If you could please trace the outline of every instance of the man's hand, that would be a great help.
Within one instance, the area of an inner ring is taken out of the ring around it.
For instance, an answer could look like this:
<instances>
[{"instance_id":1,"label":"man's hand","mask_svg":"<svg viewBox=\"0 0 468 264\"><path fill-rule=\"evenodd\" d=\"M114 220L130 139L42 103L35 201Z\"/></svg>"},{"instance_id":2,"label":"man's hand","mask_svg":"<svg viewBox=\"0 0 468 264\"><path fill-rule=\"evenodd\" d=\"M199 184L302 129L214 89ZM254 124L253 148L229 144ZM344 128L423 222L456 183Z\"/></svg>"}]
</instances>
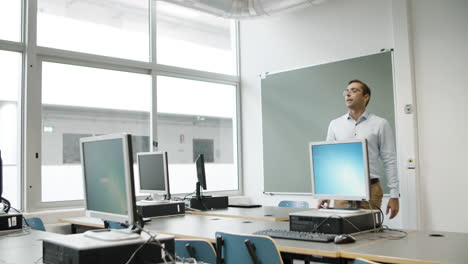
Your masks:
<instances>
[{"instance_id":1,"label":"man's hand","mask_svg":"<svg viewBox=\"0 0 468 264\"><path fill-rule=\"evenodd\" d=\"M317 207L318 209L323 208L329 208L330 204L330 200L319 200Z\"/></svg>"},{"instance_id":2,"label":"man's hand","mask_svg":"<svg viewBox=\"0 0 468 264\"><path fill-rule=\"evenodd\" d=\"M389 212L391 209L391 213L389 219L391 219L395 217L398 214L399 210L399 199L397 198L390 198L388 202L387 208L386 211L387 216Z\"/></svg>"}]
</instances>

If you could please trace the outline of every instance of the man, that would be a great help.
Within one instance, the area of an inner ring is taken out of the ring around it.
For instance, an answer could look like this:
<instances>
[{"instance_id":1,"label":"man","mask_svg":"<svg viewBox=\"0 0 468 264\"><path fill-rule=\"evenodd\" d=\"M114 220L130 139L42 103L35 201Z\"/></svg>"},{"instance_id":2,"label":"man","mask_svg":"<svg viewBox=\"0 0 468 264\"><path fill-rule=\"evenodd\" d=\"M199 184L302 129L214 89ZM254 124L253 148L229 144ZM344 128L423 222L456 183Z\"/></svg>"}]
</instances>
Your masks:
<instances>
[{"instance_id":1,"label":"man","mask_svg":"<svg viewBox=\"0 0 468 264\"><path fill-rule=\"evenodd\" d=\"M385 173L390 191L390 198L386 210L386 214L390 213L390 219L394 218L398 213L399 209L399 191L396 161L396 154L394 138L391 128L387 120L372 114L366 113L366 107L370 100L371 92L368 86L360 80L351 80L343 94L345 98L345 103L349 111L347 114L331 121L328 130L327 141L340 141L354 138L363 139L367 139L371 185L371 194L370 203L372 208L381 207L383 194L379 179ZM348 203L347 201L335 201L335 207L346 207ZM327 208L330 203L327 199L319 202L318 208L325 203ZM383 172L379 170L378 165L379 159L383 162L384 168ZM367 203L361 203L361 208L370 208Z\"/></svg>"}]
</instances>

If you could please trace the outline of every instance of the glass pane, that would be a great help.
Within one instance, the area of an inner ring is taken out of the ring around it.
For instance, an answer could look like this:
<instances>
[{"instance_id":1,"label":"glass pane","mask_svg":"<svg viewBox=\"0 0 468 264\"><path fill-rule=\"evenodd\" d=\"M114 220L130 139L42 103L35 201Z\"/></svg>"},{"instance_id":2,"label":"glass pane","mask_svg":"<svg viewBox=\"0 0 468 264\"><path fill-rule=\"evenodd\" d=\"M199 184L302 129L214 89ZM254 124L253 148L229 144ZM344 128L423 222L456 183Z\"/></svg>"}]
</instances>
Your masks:
<instances>
[{"instance_id":1,"label":"glass pane","mask_svg":"<svg viewBox=\"0 0 468 264\"><path fill-rule=\"evenodd\" d=\"M0 39L12 41L21 41L21 2L23 1L17 0L6 0L4 1L0 1Z\"/></svg>"},{"instance_id":2,"label":"glass pane","mask_svg":"<svg viewBox=\"0 0 468 264\"><path fill-rule=\"evenodd\" d=\"M44 62L42 78L42 122L43 126L42 139L42 202L73 200L83 199L83 182L80 161L79 138L88 136L125 132L133 134L133 153L149 150L151 100L151 77L147 75L59 64ZM135 172L137 168L135 163Z\"/></svg>"},{"instance_id":3,"label":"glass pane","mask_svg":"<svg viewBox=\"0 0 468 264\"><path fill-rule=\"evenodd\" d=\"M147 0L126 1L122 0L95 0L91 1L85 0L38 0L38 45L68 50L122 58L143 61L149 61L149 9Z\"/></svg>"},{"instance_id":4,"label":"glass pane","mask_svg":"<svg viewBox=\"0 0 468 264\"><path fill-rule=\"evenodd\" d=\"M236 103L236 86L158 76L157 81L158 85L157 100L158 112L157 116L159 149L168 152L170 180L170 188L172 193L189 193L195 191L196 177L195 158L201 153L205 154L205 166L208 191L238 190L237 155L237 126Z\"/></svg>"},{"instance_id":5,"label":"glass pane","mask_svg":"<svg viewBox=\"0 0 468 264\"><path fill-rule=\"evenodd\" d=\"M3 162L3 197L10 201L12 206L16 208L20 205L20 193L19 184L20 180L19 173L20 160L19 159L19 135L18 126L20 117L19 100L19 93L21 85L21 54L12 52L0 51L0 73L1 71L0 85L0 149Z\"/></svg>"},{"instance_id":6,"label":"glass pane","mask_svg":"<svg viewBox=\"0 0 468 264\"><path fill-rule=\"evenodd\" d=\"M198 11L161 1L157 1L157 62L161 64L234 75L236 74L236 58L233 32L234 24L232 20L218 17Z\"/></svg>"}]
</instances>

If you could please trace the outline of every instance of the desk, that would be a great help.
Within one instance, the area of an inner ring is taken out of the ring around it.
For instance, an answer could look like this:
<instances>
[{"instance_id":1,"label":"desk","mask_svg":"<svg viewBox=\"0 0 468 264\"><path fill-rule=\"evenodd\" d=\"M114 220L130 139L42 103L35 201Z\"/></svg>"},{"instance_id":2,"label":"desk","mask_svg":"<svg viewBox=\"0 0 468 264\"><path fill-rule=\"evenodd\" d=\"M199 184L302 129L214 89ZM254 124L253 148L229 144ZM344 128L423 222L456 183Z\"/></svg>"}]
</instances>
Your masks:
<instances>
[{"instance_id":1,"label":"desk","mask_svg":"<svg viewBox=\"0 0 468 264\"><path fill-rule=\"evenodd\" d=\"M372 243L364 247L345 249L341 252L342 256L348 258L358 258L358 257L380 262L408 264L433 263L468 263L468 234L463 233L443 232L429 232L420 231L408 233L407 237L396 240L384 240ZM433 233L442 234L444 237L432 237L428 235Z\"/></svg>"},{"instance_id":2,"label":"desk","mask_svg":"<svg viewBox=\"0 0 468 264\"><path fill-rule=\"evenodd\" d=\"M15 232L3 237L4 232L0 232L0 263L32 263L37 264L42 263L42 239L46 238L62 236L64 235L34 230L27 231L29 232L19 231Z\"/></svg>"},{"instance_id":3,"label":"desk","mask_svg":"<svg viewBox=\"0 0 468 264\"><path fill-rule=\"evenodd\" d=\"M319 243L279 239L274 239L278 246L283 256L301 259L310 256L316 256L339 260L341 258L363 258L381 262L407 264L436 263L468 263L468 253L466 249L468 243L468 234L441 232L445 237L428 237L429 232L415 231L409 232L406 238L395 240L389 240L390 236L401 236L401 232L387 231L383 233L368 233L356 235L357 243L338 245L331 243ZM216 230L231 233L251 234L256 231L266 229L289 229L289 223L280 221L266 221L192 214L188 215L154 219L145 226L146 229L159 233L174 235L179 238L199 238L206 239L214 243ZM86 224L89 218L69 218L67 222ZM90 224L96 224L99 220L93 219Z\"/></svg>"},{"instance_id":4,"label":"desk","mask_svg":"<svg viewBox=\"0 0 468 264\"><path fill-rule=\"evenodd\" d=\"M220 209L204 211L186 211L186 214L205 215L209 216L226 217L239 218L253 220L276 221L289 221L289 213L304 211L309 209L305 208L277 207L275 206L261 206L263 207L249 208L239 208L229 207L225 209Z\"/></svg>"}]
</instances>

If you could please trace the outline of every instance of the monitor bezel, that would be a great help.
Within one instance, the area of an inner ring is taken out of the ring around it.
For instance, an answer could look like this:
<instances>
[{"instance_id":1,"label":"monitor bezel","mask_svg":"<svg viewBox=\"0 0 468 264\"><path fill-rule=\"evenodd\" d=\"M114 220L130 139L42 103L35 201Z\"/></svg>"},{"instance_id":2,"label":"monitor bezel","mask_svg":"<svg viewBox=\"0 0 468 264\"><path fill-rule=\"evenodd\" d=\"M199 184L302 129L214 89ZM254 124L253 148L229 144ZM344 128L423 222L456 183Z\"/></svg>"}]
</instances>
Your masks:
<instances>
[{"instance_id":1,"label":"monitor bezel","mask_svg":"<svg viewBox=\"0 0 468 264\"><path fill-rule=\"evenodd\" d=\"M366 201L370 200L370 182L369 165L368 158L367 139L349 139L351 140L335 141L329 141L309 142L309 161L310 171L312 190L312 194L316 199L344 200L357 201L366 200ZM351 143L361 143L366 177L365 183L366 193L364 196L337 195L331 194L317 194L315 190L315 184L313 160L313 153L312 146L325 145L348 144Z\"/></svg>"},{"instance_id":2,"label":"monitor bezel","mask_svg":"<svg viewBox=\"0 0 468 264\"><path fill-rule=\"evenodd\" d=\"M138 174L139 180L139 184L140 192L149 194L164 195L168 195L169 191L168 173L167 162L167 152L159 151L155 151L153 152L143 152L137 153ZM145 156L151 156L154 155L162 155L163 159L164 181L165 190L157 190L143 189L142 186L141 176L140 163L140 157Z\"/></svg>"},{"instance_id":3,"label":"monitor bezel","mask_svg":"<svg viewBox=\"0 0 468 264\"><path fill-rule=\"evenodd\" d=\"M197 182L203 190L207 190L205 163L204 158L204 154L199 154L195 162L197 177Z\"/></svg>"},{"instance_id":4,"label":"monitor bezel","mask_svg":"<svg viewBox=\"0 0 468 264\"><path fill-rule=\"evenodd\" d=\"M85 213L87 217L99 218L105 220L120 222L125 222L131 225L137 224L136 205L134 182L133 163L133 159L131 135L122 133L123 134L112 134L88 137L80 139L80 150L82 173L83 179L84 197ZM109 140L114 140L116 139L120 139L122 143L125 176L125 185L127 205L127 215L97 211L88 209L86 179L85 171L83 145L90 142L93 142Z\"/></svg>"}]
</instances>

